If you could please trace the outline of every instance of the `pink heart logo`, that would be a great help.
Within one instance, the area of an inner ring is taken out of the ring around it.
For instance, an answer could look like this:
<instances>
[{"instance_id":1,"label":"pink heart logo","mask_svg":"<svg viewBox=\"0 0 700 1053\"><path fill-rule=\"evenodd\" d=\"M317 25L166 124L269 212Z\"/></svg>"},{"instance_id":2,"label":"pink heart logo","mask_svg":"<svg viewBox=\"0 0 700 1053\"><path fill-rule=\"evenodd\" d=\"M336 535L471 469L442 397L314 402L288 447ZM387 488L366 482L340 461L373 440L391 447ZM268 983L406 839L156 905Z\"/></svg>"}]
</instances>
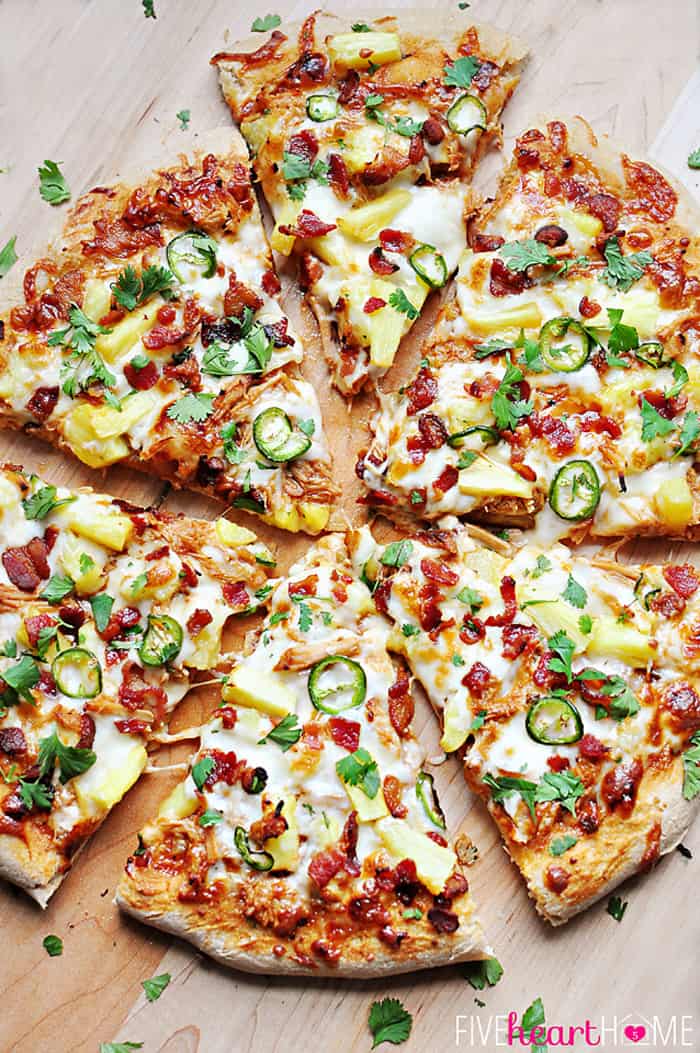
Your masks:
<instances>
[{"instance_id":1,"label":"pink heart logo","mask_svg":"<svg viewBox=\"0 0 700 1053\"><path fill-rule=\"evenodd\" d=\"M641 1025L637 1026L629 1025L624 1028L624 1036L634 1043L640 1042L646 1036L646 1028Z\"/></svg>"}]
</instances>

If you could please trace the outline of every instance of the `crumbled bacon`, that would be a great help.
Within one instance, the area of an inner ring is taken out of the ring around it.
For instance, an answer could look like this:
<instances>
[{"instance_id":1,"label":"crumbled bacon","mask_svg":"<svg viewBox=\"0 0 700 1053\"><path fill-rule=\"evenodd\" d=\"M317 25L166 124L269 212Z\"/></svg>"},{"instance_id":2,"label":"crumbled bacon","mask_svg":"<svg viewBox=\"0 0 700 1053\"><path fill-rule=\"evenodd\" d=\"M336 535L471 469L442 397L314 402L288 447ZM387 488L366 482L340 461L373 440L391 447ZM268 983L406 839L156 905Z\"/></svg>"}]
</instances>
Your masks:
<instances>
[{"instance_id":1,"label":"crumbled bacon","mask_svg":"<svg viewBox=\"0 0 700 1053\"><path fill-rule=\"evenodd\" d=\"M89 713L83 712L80 717L79 728L79 738L75 748L82 749L91 749L94 742L96 731L96 727L94 719Z\"/></svg>"},{"instance_id":2,"label":"crumbled bacon","mask_svg":"<svg viewBox=\"0 0 700 1053\"><path fill-rule=\"evenodd\" d=\"M378 297L371 296L367 299L363 306L363 313L370 315L386 306L386 301Z\"/></svg>"},{"instance_id":3,"label":"crumbled bacon","mask_svg":"<svg viewBox=\"0 0 700 1053\"><path fill-rule=\"evenodd\" d=\"M303 596L315 596L317 591L318 581L318 575L314 573L309 575L305 578L298 581L290 582L288 586L288 593L290 597Z\"/></svg>"},{"instance_id":4,"label":"crumbled bacon","mask_svg":"<svg viewBox=\"0 0 700 1053\"><path fill-rule=\"evenodd\" d=\"M153 387L157 382L159 374L157 364L150 359L147 364L142 367L138 368L128 362L124 367L124 373L127 380L131 387L137 390L147 390Z\"/></svg>"},{"instance_id":5,"label":"crumbled bacon","mask_svg":"<svg viewBox=\"0 0 700 1053\"><path fill-rule=\"evenodd\" d=\"M455 486L459 477L459 473L456 467L448 464L443 470L433 484L434 489L441 491L443 493L447 492Z\"/></svg>"},{"instance_id":6,"label":"crumbled bacon","mask_svg":"<svg viewBox=\"0 0 700 1053\"><path fill-rule=\"evenodd\" d=\"M369 253L369 265L371 270L376 274L382 276L387 276L392 274L399 270L399 266L387 259L381 247L377 246Z\"/></svg>"},{"instance_id":7,"label":"crumbled bacon","mask_svg":"<svg viewBox=\"0 0 700 1053\"><path fill-rule=\"evenodd\" d=\"M428 558L422 558L420 565L422 574L429 580L447 586L454 586L459 581L459 575L449 568L445 563Z\"/></svg>"},{"instance_id":8,"label":"crumbled bacon","mask_svg":"<svg viewBox=\"0 0 700 1053\"><path fill-rule=\"evenodd\" d=\"M475 231L470 233L469 242L470 246L475 253L488 252L495 252L505 244L505 239L499 235Z\"/></svg>"},{"instance_id":9,"label":"crumbled bacon","mask_svg":"<svg viewBox=\"0 0 700 1053\"><path fill-rule=\"evenodd\" d=\"M594 317L599 314L602 308L600 304L595 301L591 300L588 296L584 295L579 303L579 312L583 318L589 319Z\"/></svg>"},{"instance_id":10,"label":"crumbled bacon","mask_svg":"<svg viewBox=\"0 0 700 1053\"><path fill-rule=\"evenodd\" d=\"M237 318L242 316L246 307L254 312L263 307L263 300L251 289L237 279L235 273L230 273L229 278L229 284L224 297L224 311L227 316Z\"/></svg>"},{"instance_id":11,"label":"crumbled bacon","mask_svg":"<svg viewBox=\"0 0 700 1053\"><path fill-rule=\"evenodd\" d=\"M50 578L50 568L47 560L48 550L45 541L38 537L34 537L26 545L8 548L3 553L1 559L6 572L12 584L22 591L27 592L33 592L39 585L41 581Z\"/></svg>"},{"instance_id":12,"label":"crumbled bacon","mask_svg":"<svg viewBox=\"0 0 700 1053\"><path fill-rule=\"evenodd\" d=\"M562 418L543 414L533 413L528 419L529 426L534 435L545 438L552 450L559 456L563 456L569 453L575 448L577 438Z\"/></svg>"},{"instance_id":13,"label":"crumbled bacon","mask_svg":"<svg viewBox=\"0 0 700 1053\"><path fill-rule=\"evenodd\" d=\"M413 249L416 243L414 237L409 233L389 228L385 228L379 232L379 239L381 248L386 252L394 252L404 255L408 255Z\"/></svg>"},{"instance_id":14,"label":"crumbled bacon","mask_svg":"<svg viewBox=\"0 0 700 1053\"><path fill-rule=\"evenodd\" d=\"M418 427L424 446L428 449L438 449L446 443L448 435L446 427L440 417L433 413L422 413L418 419Z\"/></svg>"},{"instance_id":15,"label":"crumbled bacon","mask_svg":"<svg viewBox=\"0 0 700 1053\"><path fill-rule=\"evenodd\" d=\"M347 720L341 717L332 717L329 722L331 736L335 744L351 753L356 751L359 747L361 725L359 722Z\"/></svg>"},{"instance_id":16,"label":"crumbled bacon","mask_svg":"<svg viewBox=\"0 0 700 1053\"><path fill-rule=\"evenodd\" d=\"M194 637L198 635L204 628L212 622L213 618L212 614L208 610L201 608L197 608L189 617L186 624L189 634Z\"/></svg>"},{"instance_id":17,"label":"crumbled bacon","mask_svg":"<svg viewBox=\"0 0 700 1053\"><path fill-rule=\"evenodd\" d=\"M18 727L7 727L0 730L0 752L10 755L21 754L27 752L27 742L22 728Z\"/></svg>"},{"instance_id":18,"label":"crumbled bacon","mask_svg":"<svg viewBox=\"0 0 700 1053\"><path fill-rule=\"evenodd\" d=\"M26 407L27 411L33 415L38 420L43 423L52 413L57 403L59 395L59 388L57 387L40 387L36 389L28 401Z\"/></svg>"},{"instance_id":19,"label":"crumbled bacon","mask_svg":"<svg viewBox=\"0 0 700 1053\"><path fill-rule=\"evenodd\" d=\"M405 669L399 668L396 680L388 690L388 708L391 724L399 737L405 737L409 730L414 714L415 704L410 689L410 682Z\"/></svg>"},{"instance_id":20,"label":"crumbled bacon","mask_svg":"<svg viewBox=\"0 0 700 1053\"><path fill-rule=\"evenodd\" d=\"M336 224L323 222L313 211L306 209L302 209L296 218L294 224L281 225L279 229L282 234L293 237L303 239L319 237L323 236L336 228Z\"/></svg>"},{"instance_id":21,"label":"crumbled bacon","mask_svg":"<svg viewBox=\"0 0 700 1053\"><path fill-rule=\"evenodd\" d=\"M525 271L518 272L510 270L501 258L494 258L491 264L490 273L490 294L495 297L501 297L520 293L533 284Z\"/></svg>"},{"instance_id":22,"label":"crumbled bacon","mask_svg":"<svg viewBox=\"0 0 700 1053\"><path fill-rule=\"evenodd\" d=\"M584 797L579 800L576 811L576 816L578 824L582 831L587 834L594 834L598 829L600 824L598 803L594 797Z\"/></svg>"},{"instance_id":23,"label":"crumbled bacon","mask_svg":"<svg viewBox=\"0 0 700 1053\"><path fill-rule=\"evenodd\" d=\"M185 339L188 335L187 330L164 326L160 325L156 325L142 336L142 344L149 350L159 350L165 347L176 345Z\"/></svg>"},{"instance_id":24,"label":"crumbled bacon","mask_svg":"<svg viewBox=\"0 0 700 1053\"><path fill-rule=\"evenodd\" d=\"M610 233L617 228L622 209L620 201L612 195L608 193L595 193L588 198L586 202L586 207L588 211L602 221L604 232Z\"/></svg>"},{"instance_id":25,"label":"crumbled bacon","mask_svg":"<svg viewBox=\"0 0 700 1053\"><path fill-rule=\"evenodd\" d=\"M382 785L384 797L388 808L391 815L396 818L403 818L408 814L408 810L402 801L402 791L400 782L394 775L386 775Z\"/></svg>"},{"instance_id":26,"label":"crumbled bacon","mask_svg":"<svg viewBox=\"0 0 700 1053\"><path fill-rule=\"evenodd\" d=\"M592 410L586 412L580 416L578 420L580 428L583 432L606 433L612 438L618 438L622 435L622 430L615 420L607 416L602 415L596 411Z\"/></svg>"},{"instance_id":27,"label":"crumbled bacon","mask_svg":"<svg viewBox=\"0 0 700 1053\"><path fill-rule=\"evenodd\" d=\"M222 591L223 596L227 604L235 609L242 609L250 606L250 601L247 589L246 583L242 581L236 582L228 582L224 584Z\"/></svg>"},{"instance_id":28,"label":"crumbled bacon","mask_svg":"<svg viewBox=\"0 0 700 1053\"><path fill-rule=\"evenodd\" d=\"M318 155L319 147L318 141L312 130L305 129L300 132L293 135L290 139L287 148L288 152L310 163L314 161Z\"/></svg>"},{"instance_id":29,"label":"crumbled bacon","mask_svg":"<svg viewBox=\"0 0 700 1053\"><path fill-rule=\"evenodd\" d=\"M555 224L546 224L537 230L535 234L535 241L544 244L550 248L555 248L564 245L568 239L568 234L566 230Z\"/></svg>"},{"instance_id":30,"label":"crumbled bacon","mask_svg":"<svg viewBox=\"0 0 700 1053\"><path fill-rule=\"evenodd\" d=\"M484 695L491 683L492 677L488 668L482 663L477 661L471 667L462 679L461 683L466 687L474 698L481 699Z\"/></svg>"},{"instance_id":31,"label":"crumbled bacon","mask_svg":"<svg viewBox=\"0 0 700 1053\"><path fill-rule=\"evenodd\" d=\"M51 615L44 613L24 618L24 623L25 630L31 647L36 649L41 630L54 626L57 622Z\"/></svg>"},{"instance_id":32,"label":"crumbled bacon","mask_svg":"<svg viewBox=\"0 0 700 1053\"><path fill-rule=\"evenodd\" d=\"M691 598L700 586L700 579L697 574L695 568L689 564L683 564L681 565L670 565L663 568L663 575L665 579L675 592L684 599Z\"/></svg>"},{"instance_id":33,"label":"crumbled bacon","mask_svg":"<svg viewBox=\"0 0 700 1053\"><path fill-rule=\"evenodd\" d=\"M509 576L504 576L500 584L500 592L504 605L504 610L502 614L489 616L485 621L485 626L504 626L513 622L517 613L517 605L515 589L515 580Z\"/></svg>"},{"instance_id":34,"label":"crumbled bacon","mask_svg":"<svg viewBox=\"0 0 700 1053\"><path fill-rule=\"evenodd\" d=\"M120 733L127 734L135 734L142 735L149 731L151 726L149 722L144 720L133 718L115 720L115 726Z\"/></svg>"},{"instance_id":35,"label":"crumbled bacon","mask_svg":"<svg viewBox=\"0 0 700 1053\"><path fill-rule=\"evenodd\" d=\"M348 171L345 162L339 153L332 153L328 155L327 163L329 167L328 178L330 184L337 196L342 198L346 197L349 191L350 181Z\"/></svg>"},{"instance_id":36,"label":"crumbled bacon","mask_svg":"<svg viewBox=\"0 0 700 1053\"><path fill-rule=\"evenodd\" d=\"M314 854L309 864L308 871L309 875L320 890L324 889L343 867L346 857L337 849L331 849Z\"/></svg>"},{"instance_id":37,"label":"crumbled bacon","mask_svg":"<svg viewBox=\"0 0 700 1053\"><path fill-rule=\"evenodd\" d=\"M531 649L537 642L539 638L538 630L534 626L530 626L515 623L503 626L502 633L503 648L502 653L503 657L513 661L527 649Z\"/></svg>"},{"instance_id":38,"label":"crumbled bacon","mask_svg":"<svg viewBox=\"0 0 700 1053\"><path fill-rule=\"evenodd\" d=\"M580 740L578 744L578 749L581 756L588 760L595 761L601 760L605 758L609 752L609 748L592 734L586 733Z\"/></svg>"},{"instance_id":39,"label":"crumbled bacon","mask_svg":"<svg viewBox=\"0 0 700 1053\"><path fill-rule=\"evenodd\" d=\"M463 624L459 632L460 639L467 645L475 644L485 638L486 632L485 625L479 618L467 615L464 619Z\"/></svg>"},{"instance_id":40,"label":"crumbled bacon","mask_svg":"<svg viewBox=\"0 0 700 1053\"><path fill-rule=\"evenodd\" d=\"M566 770L570 767L569 759L560 755L553 755L547 758L547 766L554 772L559 773Z\"/></svg>"},{"instance_id":41,"label":"crumbled bacon","mask_svg":"<svg viewBox=\"0 0 700 1053\"><path fill-rule=\"evenodd\" d=\"M638 786L643 774L643 765L636 757L634 760L621 762L604 775L601 786L601 794L609 809L613 811L619 807L623 812L629 812L634 804Z\"/></svg>"},{"instance_id":42,"label":"crumbled bacon","mask_svg":"<svg viewBox=\"0 0 700 1053\"><path fill-rule=\"evenodd\" d=\"M675 730L686 730L695 731L700 729L700 698L694 688L684 682L672 684L663 695L662 707L670 714Z\"/></svg>"},{"instance_id":43,"label":"crumbled bacon","mask_svg":"<svg viewBox=\"0 0 700 1053\"><path fill-rule=\"evenodd\" d=\"M424 121L422 129L422 134L426 142L432 145L438 145L445 137L445 131L441 120L435 117L431 116Z\"/></svg>"},{"instance_id":44,"label":"crumbled bacon","mask_svg":"<svg viewBox=\"0 0 700 1053\"><path fill-rule=\"evenodd\" d=\"M277 294L281 291L281 284L276 274L271 270L266 270L263 274L261 281L262 288L268 296L273 296Z\"/></svg>"},{"instance_id":45,"label":"crumbled bacon","mask_svg":"<svg viewBox=\"0 0 700 1053\"><path fill-rule=\"evenodd\" d=\"M152 710L157 717L164 713L168 701L166 693L160 686L149 684L144 678L144 671L136 662L130 662L124 667L123 679L119 689L118 696L119 700L127 709L132 710L147 708Z\"/></svg>"},{"instance_id":46,"label":"crumbled bacon","mask_svg":"<svg viewBox=\"0 0 700 1053\"><path fill-rule=\"evenodd\" d=\"M439 933L451 933L456 931L459 926L459 918L454 912L440 907L433 907L428 912L427 916L428 920L434 929Z\"/></svg>"},{"instance_id":47,"label":"crumbled bacon","mask_svg":"<svg viewBox=\"0 0 700 1053\"><path fill-rule=\"evenodd\" d=\"M411 385L406 389L407 405L407 415L412 415L424 409L434 401L438 392L438 386L437 381L428 367L422 367Z\"/></svg>"}]
</instances>

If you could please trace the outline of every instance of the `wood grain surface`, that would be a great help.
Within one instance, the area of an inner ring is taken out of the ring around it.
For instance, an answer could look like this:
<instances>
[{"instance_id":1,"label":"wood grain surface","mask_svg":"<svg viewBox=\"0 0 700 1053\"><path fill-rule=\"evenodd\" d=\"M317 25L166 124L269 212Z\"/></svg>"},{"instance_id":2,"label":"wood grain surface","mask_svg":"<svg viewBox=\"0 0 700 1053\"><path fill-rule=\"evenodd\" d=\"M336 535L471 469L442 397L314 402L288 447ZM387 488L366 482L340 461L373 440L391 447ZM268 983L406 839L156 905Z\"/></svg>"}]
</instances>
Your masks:
<instances>
[{"instance_id":1,"label":"wood grain surface","mask_svg":"<svg viewBox=\"0 0 700 1053\"><path fill-rule=\"evenodd\" d=\"M145 777L109 817L44 913L19 891L1 885L0 1038L1 1053L97 1053L100 1041L142 1041L144 1053L254 1053L366 1051L372 1046L366 1018L373 998L400 996L415 1018L406 1053L464 1048L493 1051L508 1047L494 1031L497 1014L520 1013L541 995L549 1024L618 1023L618 1042L610 1031L599 1049L616 1049L623 1026L660 1018L666 1032L676 1016L676 1038L654 1048L700 1048L700 1009L696 968L700 923L693 899L700 865L699 825L686 838L695 860L672 853L647 877L629 882L621 891L630 906L620 926L598 905L559 931L538 920L484 810L470 798L455 760L436 767L436 779L452 831L466 829L479 846L479 862L470 872L471 884L505 977L495 989L475 995L457 968L423 973L388 982L294 981L229 973L193 953L187 946L120 917L112 902L113 888L139 828L177 776L173 773ZM190 109L192 134L229 122L208 58L268 10L228 0L155 0L157 20L144 20L140 0L0 0L0 246L15 233L22 266L59 226L65 209L53 209L39 199L36 167L46 158L62 161L74 196L134 163L157 157L164 141L178 142L177 110ZM700 74L696 74L699 14L695 0L498 0L476 0L464 12L451 0L455 20L487 20L524 38L533 52L520 87L505 116L506 141L540 115L581 113L599 132L609 132L632 153L650 152L698 192L698 176L685 168L686 153L700 145ZM0 455L65 484L89 483L136 502L150 503L164 491L153 479L115 468L103 477L24 438L1 435ZM351 412L329 391L324 366L311 356L304 369L317 385L329 420L345 514L357 520L353 467L370 401L357 399ZM173 724L175 730L197 722L212 702L200 692L181 707ZM217 508L200 496L173 494L167 507L212 517ZM139 982L168 970L174 979L158 1002L146 1004ZM388 381L394 387L414 366L427 317ZM266 530L284 565L309 542ZM64 956L49 959L41 945L48 932L64 939ZM435 724L424 705L420 711L430 754L437 754ZM314 330L290 292L290 309L315 349ZM299 18L309 7L275 0L274 11ZM501 162L496 155L484 165L477 181L487 186ZM161 751L161 765L187 754L182 748ZM457 1015L468 1033L456 1042Z\"/></svg>"}]
</instances>

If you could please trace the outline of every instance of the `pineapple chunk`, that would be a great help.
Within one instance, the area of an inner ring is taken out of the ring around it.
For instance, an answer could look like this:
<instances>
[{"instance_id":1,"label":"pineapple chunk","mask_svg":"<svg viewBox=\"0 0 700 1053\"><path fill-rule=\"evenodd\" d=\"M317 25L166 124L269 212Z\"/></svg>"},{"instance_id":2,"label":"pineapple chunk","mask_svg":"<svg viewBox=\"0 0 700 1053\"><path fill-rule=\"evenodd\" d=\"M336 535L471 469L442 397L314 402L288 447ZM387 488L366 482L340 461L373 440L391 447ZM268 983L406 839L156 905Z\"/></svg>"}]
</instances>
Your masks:
<instances>
[{"instance_id":1,"label":"pineapple chunk","mask_svg":"<svg viewBox=\"0 0 700 1053\"><path fill-rule=\"evenodd\" d=\"M656 657L656 651L652 647L648 636L631 626L619 623L611 617L602 617L595 620L588 641L588 653L617 658L634 667L643 667Z\"/></svg>"},{"instance_id":2,"label":"pineapple chunk","mask_svg":"<svg viewBox=\"0 0 700 1053\"><path fill-rule=\"evenodd\" d=\"M98 439L108 439L125 434L140 420L155 408L156 404L160 401L160 396L153 389L137 392L124 400L120 409L105 405L91 407L92 411L90 419L91 426Z\"/></svg>"},{"instance_id":3,"label":"pineapple chunk","mask_svg":"<svg viewBox=\"0 0 700 1053\"><path fill-rule=\"evenodd\" d=\"M357 813L357 817L360 822L369 822L386 817L389 813L381 786L374 798L370 798L364 792L361 787L343 783L345 789L353 808Z\"/></svg>"},{"instance_id":4,"label":"pineapple chunk","mask_svg":"<svg viewBox=\"0 0 700 1053\"><path fill-rule=\"evenodd\" d=\"M90 279L86 281L82 309L85 315L96 323L110 311L111 291L108 284L98 279Z\"/></svg>"},{"instance_id":5,"label":"pineapple chunk","mask_svg":"<svg viewBox=\"0 0 700 1053\"><path fill-rule=\"evenodd\" d=\"M69 533L65 533L63 542L60 552L60 561L68 576L72 578L75 583L76 592L81 595L91 595L103 588L104 580L103 572L107 554L86 553L84 546L78 539ZM87 554L92 562L85 571L81 570L81 558Z\"/></svg>"},{"instance_id":6,"label":"pineapple chunk","mask_svg":"<svg viewBox=\"0 0 700 1053\"><path fill-rule=\"evenodd\" d=\"M227 519L220 517L215 522L215 531L220 542L225 545L231 547L238 547L248 545L257 541L257 535L252 531L244 527L238 525Z\"/></svg>"},{"instance_id":7,"label":"pineapple chunk","mask_svg":"<svg viewBox=\"0 0 700 1053\"><path fill-rule=\"evenodd\" d=\"M280 226L293 224L302 208L302 203L287 199L276 212L276 222L270 240L271 247L277 252L286 256L290 255L294 247L295 240L294 236L282 234L279 230Z\"/></svg>"},{"instance_id":8,"label":"pineapple chunk","mask_svg":"<svg viewBox=\"0 0 700 1053\"><path fill-rule=\"evenodd\" d=\"M685 477L677 477L661 483L654 496L654 503L657 513L662 521L675 529L681 530L693 520L693 496L687 481Z\"/></svg>"},{"instance_id":9,"label":"pineapple chunk","mask_svg":"<svg viewBox=\"0 0 700 1053\"><path fill-rule=\"evenodd\" d=\"M108 333L98 336L95 343L95 349L107 362L112 362L130 350L152 326L155 321L157 313L161 305L161 301L156 300L130 313Z\"/></svg>"},{"instance_id":10,"label":"pineapple chunk","mask_svg":"<svg viewBox=\"0 0 700 1053\"><path fill-rule=\"evenodd\" d=\"M0 476L0 509L7 510L15 510L17 506L20 496L18 488L5 476Z\"/></svg>"},{"instance_id":11,"label":"pineapple chunk","mask_svg":"<svg viewBox=\"0 0 700 1053\"><path fill-rule=\"evenodd\" d=\"M382 841L390 852L398 859L412 859L415 864L418 878L434 896L443 890L457 863L457 857L452 849L437 844L424 833L411 828L405 821L393 818L387 818L377 822L376 829Z\"/></svg>"},{"instance_id":12,"label":"pineapple chunk","mask_svg":"<svg viewBox=\"0 0 700 1053\"><path fill-rule=\"evenodd\" d=\"M271 132L275 119L274 117L267 115L263 115L250 120L241 122L241 131L250 147L253 154L257 154L265 143Z\"/></svg>"},{"instance_id":13,"label":"pineapple chunk","mask_svg":"<svg viewBox=\"0 0 700 1053\"><path fill-rule=\"evenodd\" d=\"M367 165L373 161L379 151L383 148L385 137L384 131L380 125L370 124L365 124L351 131L346 138L347 148L343 153L343 159L349 172L353 173L363 171Z\"/></svg>"},{"instance_id":14,"label":"pineapple chunk","mask_svg":"<svg viewBox=\"0 0 700 1053\"><path fill-rule=\"evenodd\" d=\"M448 700L443 712L443 733L439 743L444 752L452 752L458 749L467 739L472 718L465 699L454 693Z\"/></svg>"},{"instance_id":15,"label":"pineapple chunk","mask_svg":"<svg viewBox=\"0 0 700 1053\"><path fill-rule=\"evenodd\" d=\"M493 417L489 399L479 399L469 396L452 398L446 412L447 422L451 433L456 433L465 430L472 425L493 425Z\"/></svg>"},{"instance_id":16,"label":"pineapple chunk","mask_svg":"<svg viewBox=\"0 0 700 1053\"><path fill-rule=\"evenodd\" d=\"M549 638L559 631L564 631L575 644L575 653L581 653L585 651L590 642L591 637L581 632L579 625L579 614L568 604L562 600L533 587L519 587L518 592L518 602L521 607L524 603L531 602L531 606L526 607L525 612L540 630Z\"/></svg>"},{"instance_id":17,"label":"pineapple chunk","mask_svg":"<svg viewBox=\"0 0 700 1053\"><path fill-rule=\"evenodd\" d=\"M134 529L133 523L129 517L115 510L109 509L100 509L88 510L83 504L76 509L75 505L68 506L67 518L69 527L77 534L115 551L122 551L132 536Z\"/></svg>"},{"instance_id":18,"label":"pineapple chunk","mask_svg":"<svg viewBox=\"0 0 700 1053\"><path fill-rule=\"evenodd\" d=\"M464 565L470 569L480 578L497 587L499 586L504 573L507 561L497 552L483 548L477 548L464 554Z\"/></svg>"},{"instance_id":19,"label":"pineapple chunk","mask_svg":"<svg viewBox=\"0 0 700 1053\"><path fill-rule=\"evenodd\" d=\"M75 778L72 783L82 810L90 814L95 809L104 812L112 808L126 793L137 780L146 766L148 758L145 746L135 743L126 754L120 757L118 766L106 771L100 768L99 761L82 775Z\"/></svg>"},{"instance_id":20,"label":"pineapple chunk","mask_svg":"<svg viewBox=\"0 0 700 1053\"><path fill-rule=\"evenodd\" d=\"M221 649L221 637L223 626L228 616L227 611L211 610L212 621L201 630L193 640L196 646L195 650L187 659L187 666L196 669L211 669L218 661Z\"/></svg>"},{"instance_id":21,"label":"pineapple chunk","mask_svg":"<svg viewBox=\"0 0 700 1053\"><path fill-rule=\"evenodd\" d=\"M64 437L72 452L84 463L93 468L104 467L120 461L129 455L130 448L126 441L118 436L104 441L96 435L93 425L93 418L96 408L89 403L83 402L76 405L64 418Z\"/></svg>"},{"instance_id":22,"label":"pineapple chunk","mask_svg":"<svg viewBox=\"0 0 700 1053\"><path fill-rule=\"evenodd\" d=\"M281 814L286 820L288 825L286 831L278 837L269 839L265 843L265 849L273 856L274 862L272 869L276 871L283 870L293 872L299 867L299 834L296 816L296 799L292 797L285 797Z\"/></svg>"},{"instance_id":23,"label":"pineapple chunk","mask_svg":"<svg viewBox=\"0 0 700 1053\"><path fill-rule=\"evenodd\" d=\"M380 231L389 225L399 212L411 202L411 194L408 189L396 188L362 206L352 210L344 216L339 216L337 220L338 227L346 234L356 238L363 242L369 242L376 239Z\"/></svg>"},{"instance_id":24,"label":"pineapple chunk","mask_svg":"<svg viewBox=\"0 0 700 1053\"><path fill-rule=\"evenodd\" d=\"M265 522L291 532L298 532L301 526L299 513L297 508L293 504L276 509L260 518Z\"/></svg>"},{"instance_id":25,"label":"pineapple chunk","mask_svg":"<svg viewBox=\"0 0 700 1053\"><path fill-rule=\"evenodd\" d=\"M397 33L389 32L371 31L361 33L351 32L334 35L328 42L328 54L334 66L343 69L366 69L371 65L378 65L400 60L402 56L400 40Z\"/></svg>"},{"instance_id":26,"label":"pineapple chunk","mask_svg":"<svg viewBox=\"0 0 700 1053\"><path fill-rule=\"evenodd\" d=\"M479 334L490 334L499 333L504 330L525 328L526 329L539 328L542 323L542 316L538 305L534 302L527 302L493 312L462 308L462 312L468 324Z\"/></svg>"},{"instance_id":27,"label":"pineapple chunk","mask_svg":"<svg viewBox=\"0 0 700 1053\"><path fill-rule=\"evenodd\" d=\"M601 233L603 228L601 220L588 213L565 208L561 210L562 221L572 223L583 234L593 240Z\"/></svg>"},{"instance_id":28,"label":"pineapple chunk","mask_svg":"<svg viewBox=\"0 0 700 1053\"><path fill-rule=\"evenodd\" d=\"M174 788L161 804L158 814L158 818L175 821L186 818L197 810L200 801L194 792L191 780L186 780L178 784Z\"/></svg>"},{"instance_id":29,"label":"pineapple chunk","mask_svg":"<svg viewBox=\"0 0 700 1053\"><path fill-rule=\"evenodd\" d=\"M318 504L310 502L301 502L299 506L299 511L306 528L309 533L316 534L323 530L327 525L330 515L330 505L324 504Z\"/></svg>"},{"instance_id":30,"label":"pineapple chunk","mask_svg":"<svg viewBox=\"0 0 700 1053\"><path fill-rule=\"evenodd\" d=\"M292 691L288 689L278 674L239 664L228 676L227 682L222 689L222 700L249 707L276 717L282 717L296 710L296 699Z\"/></svg>"},{"instance_id":31,"label":"pineapple chunk","mask_svg":"<svg viewBox=\"0 0 700 1053\"><path fill-rule=\"evenodd\" d=\"M336 266L346 269L351 269L352 265L347 249L347 243L345 237L339 230L335 229L320 237L309 239L307 243L309 250L331 266Z\"/></svg>"},{"instance_id":32,"label":"pineapple chunk","mask_svg":"<svg viewBox=\"0 0 700 1053\"><path fill-rule=\"evenodd\" d=\"M476 460L468 468L460 470L458 485L460 492L464 494L477 497L500 496L508 496L526 499L532 497L532 484L525 479L508 466L489 461L484 456Z\"/></svg>"}]
</instances>

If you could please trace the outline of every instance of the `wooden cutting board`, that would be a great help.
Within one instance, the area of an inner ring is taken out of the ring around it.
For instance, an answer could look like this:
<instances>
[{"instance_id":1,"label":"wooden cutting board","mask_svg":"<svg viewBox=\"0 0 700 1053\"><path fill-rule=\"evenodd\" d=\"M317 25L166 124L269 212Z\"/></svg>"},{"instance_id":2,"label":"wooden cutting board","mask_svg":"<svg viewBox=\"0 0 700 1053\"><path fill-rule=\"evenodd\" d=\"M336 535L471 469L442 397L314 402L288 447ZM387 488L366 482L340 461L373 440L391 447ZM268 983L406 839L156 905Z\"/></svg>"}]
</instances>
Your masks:
<instances>
[{"instance_id":1,"label":"wooden cutting board","mask_svg":"<svg viewBox=\"0 0 700 1053\"><path fill-rule=\"evenodd\" d=\"M483 808L469 797L455 760L436 768L436 779L452 830L466 829L479 846L479 860L469 877L491 940L506 972L498 988L476 995L456 968L372 983L269 979L224 971L179 943L120 917L112 903L113 888L139 827L178 776L174 773L145 777L108 819L44 914L18 890L0 886L3 946L0 962L0 1049L2 1053L97 1052L100 1040L142 1041L145 1053L273 1053L302 1048L308 1053L370 1050L367 1016L371 1002L388 994L400 997L414 1016L413 1032L403 1051L471 1048L490 1051L508 1047L496 1029L499 1014L520 1013L541 995L549 1024L612 1026L600 1048L623 1046L622 1028L660 1018L668 1049L700 1048L700 1009L695 965L700 922L692 900L700 864L700 830L696 827L685 840L697 857L690 861L673 852L648 877L629 882L620 892L630 905L620 926L599 905L556 932L538 920ZM47 157L62 161L74 194L112 178L124 166L157 155L163 139L179 141L177 110L191 109L193 134L229 121L208 59L266 10L224 0L155 0L157 20L144 20L140 0L0 0L0 245L16 233L23 264L59 224L64 210L51 208L39 199L35 167ZM634 154L649 152L699 194L700 180L684 164L689 150L700 146L700 74L695 73L699 13L694 1L602 0L477 0L462 12L454 0L445 6L457 20L484 19L525 38L533 55L505 118L506 142L540 115L580 113ZM54 482L94 485L139 503L153 501L164 489L151 479L114 468L103 478L27 439L0 435L0 457L40 471ZM356 399L352 414L329 390L322 363L310 360L306 367L322 395L344 492L343 509L356 520L354 464L370 402ZM170 495L166 506L206 517L216 514L215 505L196 495ZM194 725L212 702L201 692L181 706L174 729ZM139 981L168 970L174 979L158 1002L146 1004ZM264 530L286 564L309 542ZM392 388L414 367L426 319L390 379ZM50 932L64 939L64 956L48 959L40 941ZM430 754L437 754L435 723L425 707L420 710ZM282 0L273 9L297 18L309 8ZM478 182L494 177L499 158L484 166ZM164 749L158 763L167 764L185 753ZM313 346L314 329L302 320ZM457 1015L464 1030L456 1043Z\"/></svg>"}]
</instances>

